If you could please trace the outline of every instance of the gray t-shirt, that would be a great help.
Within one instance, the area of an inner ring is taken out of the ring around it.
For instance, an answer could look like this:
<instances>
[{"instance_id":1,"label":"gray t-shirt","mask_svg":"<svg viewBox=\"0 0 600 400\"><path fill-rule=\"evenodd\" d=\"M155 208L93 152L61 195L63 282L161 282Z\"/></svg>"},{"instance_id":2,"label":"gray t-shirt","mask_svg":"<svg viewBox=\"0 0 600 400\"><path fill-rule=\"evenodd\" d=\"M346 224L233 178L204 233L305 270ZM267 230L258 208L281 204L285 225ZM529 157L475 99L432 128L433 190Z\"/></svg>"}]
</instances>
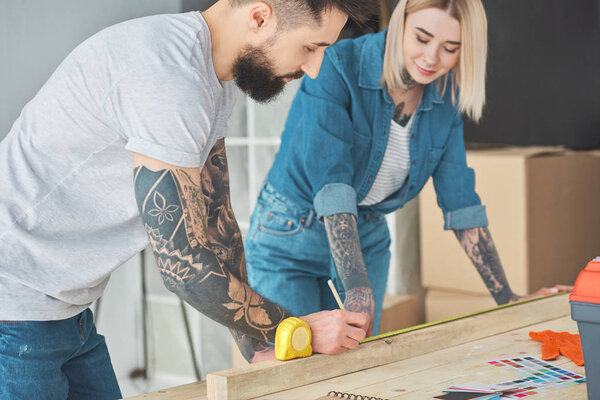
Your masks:
<instances>
[{"instance_id":1,"label":"gray t-shirt","mask_svg":"<svg viewBox=\"0 0 600 400\"><path fill-rule=\"evenodd\" d=\"M225 136L227 119L231 113L237 89L232 82L219 82L213 67L209 29L199 11L185 14L161 15L131 20L103 30L80 45L67 57L37 94L25 107L6 138L0 144L0 320L52 320L68 318L80 312L101 296L112 271L146 246L148 241L137 207L133 187L133 153L137 152L182 167L202 167L217 138Z\"/></svg>"}]
</instances>

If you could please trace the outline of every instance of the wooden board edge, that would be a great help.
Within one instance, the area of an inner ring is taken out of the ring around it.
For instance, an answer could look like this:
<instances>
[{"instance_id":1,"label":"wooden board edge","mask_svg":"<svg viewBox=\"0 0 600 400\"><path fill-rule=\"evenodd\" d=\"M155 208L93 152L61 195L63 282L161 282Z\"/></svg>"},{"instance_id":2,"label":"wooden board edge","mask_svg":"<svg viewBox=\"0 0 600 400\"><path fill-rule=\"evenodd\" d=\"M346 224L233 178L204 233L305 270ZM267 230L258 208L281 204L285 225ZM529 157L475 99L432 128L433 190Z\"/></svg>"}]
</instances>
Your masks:
<instances>
[{"instance_id":1,"label":"wooden board edge","mask_svg":"<svg viewBox=\"0 0 600 400\"><path fill-rule=\"evenodd\" d=\"M362 344L356 349L334 356L318 354L308 358L285 361L270 361L247 366L243 368L226 370L208 375L207 383L209 400L254 398L354 372L429 353L446 347L450 347L564 316L570 313L567 294L540 299L511 307L504 307L496 310L401 334Z\"/></svg>"},{"instance_id":2,"label":"wooden board edge","mask_svg":"<svg viewBox=\"0 0 600 400\"><path fill-rule=\"evenodd\" d=\"M199 382L196 382L160 390L131 397L127 397L128 400L173 400L177 399L198 400L205 400L208 398L206 393L207 389L206 381Z\"/></svg>"},{"instance_id":3,"label":"wooden board edge","mask_svg":"<svg viewBox=\"0 0 600 400\"><path fill-rule=\"evenodd\" d=\"M359 343L365 343L396 335L403 334L408 332L422 329L437 325L443 324L457 320L475 316L499 310L504 308L508 308L517 306L535 301L539 301L539 298L534 298L505 304L461 315L451 317L440 320L404 328L397 331L384 333L364 339ZM546 296L549 297L562 296L568 292L562 292L557 294Z\"/></svg>"}]
</instances>

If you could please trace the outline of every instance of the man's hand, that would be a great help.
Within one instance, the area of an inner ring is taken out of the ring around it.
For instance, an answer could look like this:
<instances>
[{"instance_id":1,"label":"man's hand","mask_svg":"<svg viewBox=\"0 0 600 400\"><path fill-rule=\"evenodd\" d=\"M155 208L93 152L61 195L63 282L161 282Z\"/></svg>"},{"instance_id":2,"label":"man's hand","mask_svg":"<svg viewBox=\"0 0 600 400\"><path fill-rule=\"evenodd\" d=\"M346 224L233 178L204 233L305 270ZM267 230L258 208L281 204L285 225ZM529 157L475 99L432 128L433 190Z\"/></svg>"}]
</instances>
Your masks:
<instances>
[{"instance_id":1,"label":"man's hand","mask_svg":"<svg viewBox=\"0 0 600 400\"><path fill-rule=\"evenodd\" d=\"M517 296L509 301L511 302L530 299L558 293L558 292L565 291L572 292L574 288L569 285L556 285L550 288L545 287L540 289L535 292L528 295L522 296Z\"/></svg>"},{"instance_id":2,"label":"man's hand","mask_svg":"<svg viewBox=\"0 0 600 400\"><path fill-rule=\"evenodd\" d=\"M250 361L250 363L255 363L264 361L273 360L276 358L275 355L275 348L271 345L270 348L266 350L260 352L256 352Z\"/></svg>"},{"instance_id":3,"label":"man's hand","mask_svg":"<svg viewBox=\"0 0 600 400\"><path fill-rule=\"evenodd\" d=\"M374 301L373 292L370 287L358 287L346 292L344 307L346 311L357 313L363 313L369 316L369 323L367 331L367 337L372 336L374 324Z\"/></svg>"},{"instance_id":4,"label":"man's hand","mask_svg":"<svg viewBox=\"0 0 600 400\"><path fill-rule=\"evenodd\" d=\"M312 347L314 352L333 355L341 353L349 349L353 349L357 348L360 341L364 339L371 319L367 314L350 312L341 310L334 310L332 311L323 311L307 315L300 318L309 324L312 335Z\"/></svg>"}]
</instances>

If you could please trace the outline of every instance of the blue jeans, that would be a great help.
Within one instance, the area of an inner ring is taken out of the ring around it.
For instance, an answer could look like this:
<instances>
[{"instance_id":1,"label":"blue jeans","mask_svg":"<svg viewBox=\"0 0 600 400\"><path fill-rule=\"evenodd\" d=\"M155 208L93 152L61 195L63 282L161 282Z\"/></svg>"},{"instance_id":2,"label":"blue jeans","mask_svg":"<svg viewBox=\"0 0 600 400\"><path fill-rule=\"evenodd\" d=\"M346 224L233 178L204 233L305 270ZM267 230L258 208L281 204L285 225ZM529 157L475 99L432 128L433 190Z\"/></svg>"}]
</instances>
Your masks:
<instances>
[{"instance_id":1,"label":"blue jeans","mask_svg":"<svg viewBox=\"0 0 600 400\"><path fill-rule=\"evenodd\" d=\"M343 301L345 297L345 291L331 256L323 221L315 220L315 211L302 209L280 194L270 185L266 184L260 194L252 217L245 245L249 285L265 297L281 305L296 315L300 316L324 310L331 310L339 308L327 284L328 279L332 279ZM374 324L374 335L378 332L383 299L387 281L390 259L390 237L384 214L359 211L358 228L361 246L369 278L373 289L375 305Z\"/></svg>"},{"instance_id":2,"label":"blue jeans","mask_svg":"<svg viewBox=\"0 0 600 400\"><path fill-rule=\"evenodd\" d=\"M0 399L72 400L114 400L122 397L103 336L98 334L94 325L92 312L87 309L81 313L68 319L53 321L0 321Z\"/></svg>"}]
</instances>

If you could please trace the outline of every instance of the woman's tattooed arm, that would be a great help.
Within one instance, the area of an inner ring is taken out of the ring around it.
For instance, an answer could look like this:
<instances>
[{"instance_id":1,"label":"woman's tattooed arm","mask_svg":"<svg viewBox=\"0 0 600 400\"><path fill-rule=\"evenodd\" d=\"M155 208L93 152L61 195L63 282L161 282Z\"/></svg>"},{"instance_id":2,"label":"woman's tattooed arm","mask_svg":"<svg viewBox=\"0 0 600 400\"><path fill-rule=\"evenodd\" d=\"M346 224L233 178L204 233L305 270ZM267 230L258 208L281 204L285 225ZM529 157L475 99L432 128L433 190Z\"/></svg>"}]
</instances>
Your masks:
<instances>
[{"instance_id":1,"label":"woman's tattooed arm","mask_svg":"<svg viewBox=\"0 0 600 400\"><path fill-rule=\"evenodd\" d=\"M331 252L336 268L341 279L346 292L346 297L344 303L346 311L367 313L373 317L374 304L373 293L362 254L358 232L356 217L352 214L342 213L325 217L324 221Z\"/></svg>"},{"instance_id":2,"label":"woman's tattooed arm","mask_svg":"<svg viewBox=\"0 0 600 400\"><path fill-rule=\"evenodd\" d=\"M476 268L497 304L504 304L509 302L518 300L519 296L515 295L512 291L508 282L490 233L487 227L476 227L472 228L459 230L454 230L456 237Z\"/></svg>"},{"instance_id":3,"label":"woman's tattooed arm","mask_svg":"<svg viewBox=\"0 0 600 400\"><path fill-rule=\"evenodd\" d=\"M242 238L232 210L230 201L228 172L224 141L220 140L213 148L201 172L194 168L180 168L138 155L134 172L135 190L138 206L166 287L177 294L205 315L230 328L237 343L246 359L251 360L256 351L263 351L269 348L264 341L274 342L276 328L282 320L292 315L284 309L257 294L248 286Z\"/></svg>"}]
</instances>

